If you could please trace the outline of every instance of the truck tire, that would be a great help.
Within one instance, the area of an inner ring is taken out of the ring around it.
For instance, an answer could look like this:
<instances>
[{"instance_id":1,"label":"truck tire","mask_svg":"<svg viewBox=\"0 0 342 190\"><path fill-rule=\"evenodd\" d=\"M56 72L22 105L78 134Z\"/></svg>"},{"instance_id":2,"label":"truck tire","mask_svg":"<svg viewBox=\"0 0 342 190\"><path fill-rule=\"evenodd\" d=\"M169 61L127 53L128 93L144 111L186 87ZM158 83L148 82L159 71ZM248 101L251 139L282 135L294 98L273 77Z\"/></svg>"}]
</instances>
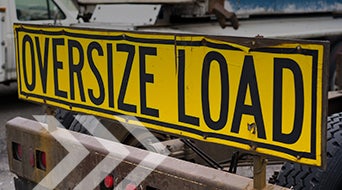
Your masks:
<instances>
[{"instance_id":1,"label":"truck tire","mask_svg":"<svg viewBox=\"0 0 342 190\"><path fill-rule=\"evenodd\" d=\"M286 162L282 167L276 180L276 184L282 186L295 189L295 190L306 189L322 189L337 190L342 189L342 123L342 112L340 113L334 114L328 117L327 126L327 167L325 171L319 168L295 163Z\"/></svg>"},{"instance_id":2,"label":"truck tire","mask_svg":"<svg viewBox=\"0 0 342 190\"><path fill-rule=\"evenodd\" d=\"M136 138L129 132L123 126L117 122L107 120L106 122L103 122L102 119L99 119L102 124L115 136L118 141L124 144L140 148L145 149L141 143L145 143L147 142L154 143L155 140L163 141L168 139L168 136L157 132L146 133L145 130L136 129L135 132ZM77 113L57 108L55 111L55 117L66 129L88 135L92 135L92 133L87 130L79 121L75 119ZM116 129L112 129L114 124ZM151 137L151 133L154 135ZM139 139L137 141L136 137Z\"/></svg>"}]
</instances>

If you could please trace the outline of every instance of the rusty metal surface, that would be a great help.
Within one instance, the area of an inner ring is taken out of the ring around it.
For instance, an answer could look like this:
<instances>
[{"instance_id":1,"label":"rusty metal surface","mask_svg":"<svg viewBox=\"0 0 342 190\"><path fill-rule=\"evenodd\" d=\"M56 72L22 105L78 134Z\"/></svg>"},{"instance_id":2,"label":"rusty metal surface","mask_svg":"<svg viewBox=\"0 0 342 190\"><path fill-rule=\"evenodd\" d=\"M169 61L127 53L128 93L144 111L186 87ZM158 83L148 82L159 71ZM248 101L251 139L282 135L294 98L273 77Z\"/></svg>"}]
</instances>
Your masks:
<instances>
[{"instance_id":1,"label":"rusty metal surface","mask_svg":"<svg viewBox=\"0 0 342 190\"><path fill-rule=\"evenodd\" d=\"M254 159L253 167L254 177L254 188L258 190L260 189L264 189L266 186L266 169L267 161L265 157L261 156L255 156Z\"/></svg>"},{"instance_id":2,"label":"rusty metal surface","mask_svg":"<svg viewBox=\"0 0 342 190\"><path fill-rule=\"evenodd\" d=\"M10 168L12 172L29 180L37 183L55 166L64 158L67 152L38 122L18 117L8 122L6 126ZM169 157L166 157L164 161L140 184L141 189L196 189L200 190L215 189L253 189L253 180L251 179L217 170ZM57 189L72 189L102 160L108 155L108 151L100 144L104 142L109 144L115 150L118 143L90 136L69 131L72 135L88 149L90 153L58 186ZM147 155L151 154L156 157L163 156L158 154L119 144L123 146L129 151L129 155L111 172L119 183L135 168L138 167L140 172L152 171L153 161L141 163ZM28 164L28 152L29 148L38 149L46 152L47 166L46 171L41 170ZM17 160L13 159L12 146L12 142L21 143L23 146L23 159L21 162ZM267 184L267 189L283 189L285 188ZM110 158L114 165L119 160L115 156ZM112 154L120 157L121 152L116 152ZM61 132L66 129L57 128Z\"/></svg>"},{"instance_id":3,"label":"rusty metal surface","mask_svg":"<svg viewBox=\"0 0 342 190\"><path fill-rule=\"evenodd\" d=\"M42 128L39 123L26 119L16 119L10 121L6 127L7 143L7 147L9 162L10 170L19 176L20 176L35 182L39 182L56 164L66 156L67 152L61 145L47 133L47 131ZM36 167L37 163L33 168L30 164L30 154L32 150L34 155L36 150L44 151L49 152L49 156L45 159L48 164L45 171L40 169ZM14 159L13 153L12 142L21 144L23 157L21 161ZM18 126L22 126L21 131L15 130Z\"/></svg>"},{"instance_id":4,"label":"rusty metal surface","mask_svg":"<svg viewBox=\"0 0 342 190\"><path fill-rule=\"evenodd\" d=\"M227 11L224 7L224 2L220 0L212 0L210 1L209 2L209 12L211 12L215 14L221 27L221 28L225 28L225 27L230 25L228 23L227 25L227 20L230 21L231 24L235 30L238 29L239 26L237 17L235 14L235 13Z\"/></svg>"}]
</instances>

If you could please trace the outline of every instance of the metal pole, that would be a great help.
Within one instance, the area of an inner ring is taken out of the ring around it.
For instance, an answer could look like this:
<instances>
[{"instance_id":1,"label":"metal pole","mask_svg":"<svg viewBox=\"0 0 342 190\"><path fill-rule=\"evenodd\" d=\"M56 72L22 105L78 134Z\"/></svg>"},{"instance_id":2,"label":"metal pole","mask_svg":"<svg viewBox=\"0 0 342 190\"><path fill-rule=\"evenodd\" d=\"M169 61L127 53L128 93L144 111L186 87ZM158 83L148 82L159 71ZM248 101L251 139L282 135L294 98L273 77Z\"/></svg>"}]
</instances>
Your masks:
<instances>
[{"instance_id":1,"label":"metal pole","mask_svg":"<svg viewBox=\"0 0 342 190\"><path fill-rule=\"evenodd\" d=\"M336 68L335 72L336 76L336 80L335 80L333 85L336 85L338 90L341 90L342 88L342 54L340 51L338 54L337 52L336 59Z\"/></svg>"},{"instance_id":2,"label":"metal pole","mask_svg":"<svg viewBox=\"0 0 342 190\"><path fill-rule=\"evenodd\" d=\"M45 104L43 109L44 109L46 115L51 116L55 116L55 112L56 108L51 106L46 105ZM48 129L50 131L54 131L58 128L57 127L58 124L54 122L52 122L56 120L51 121L48 119L47 119Z\"/></svg>"},{"instance_id":3,"label":"metal pole","mask_svg":"<svg viewBox=\"0 0 342 190\"><path fill-rule=\"evenodd\" d=\"M266 186L266 169L267 161L264 156L260 156L256 155L258 156L254 156L253 171L254 175L253 179L254 189L259 190L261 190L265 188Z\"/></svg>"}]
</instances>

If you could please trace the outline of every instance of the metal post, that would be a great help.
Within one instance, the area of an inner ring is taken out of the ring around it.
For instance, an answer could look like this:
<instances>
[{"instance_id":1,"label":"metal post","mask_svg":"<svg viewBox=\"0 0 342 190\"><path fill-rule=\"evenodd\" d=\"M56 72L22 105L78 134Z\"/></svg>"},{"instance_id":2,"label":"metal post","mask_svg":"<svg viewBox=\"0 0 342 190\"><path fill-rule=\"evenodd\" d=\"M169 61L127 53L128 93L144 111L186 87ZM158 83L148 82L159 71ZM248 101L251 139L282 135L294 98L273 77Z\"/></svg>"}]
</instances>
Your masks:
<instances>
[{"instance_id":1,"label":"metal post","mask_svg":"<svg viewBox=\"0 0 342 190\"><path fill-rule=\"evenodd\" d=\"M46 128L50 131L53 131L57 129L57 125L59 124L54 121L56 120L51 120L53 121L49 120L52 118L47 117L45 122L46 122L47 125L48 123L48 128ZM44 105L43 109L44 109L46 115L49 116L53 116L54 118L55 114L56 108L48 105Z\"/></svg>"},{"instance_id":2,"label":"metal post","mask_svg":"<svg viewBox=\"0 0 342 190\"><path fill-rule=\"evenodd\" d=\"M262 156L254 156L253 173L254 173L253 182L254 189L259 190L261 190L265 188L266 186L266 170L267 160Z\"/></svg>"},{"instance_id":3,"label":"metal post","mask_svg":"<svg viewBox=\"0 0 342 190\"><path fill-rule=\"evenodd\" d=\"M336 70L334 71L336 71L335 75L336 73L336 78L334 86L335 85L336 85L338 90L341 90L342 88L342 53L340 52L339 52L336 57Z\"/></svg>"}]
</instances>

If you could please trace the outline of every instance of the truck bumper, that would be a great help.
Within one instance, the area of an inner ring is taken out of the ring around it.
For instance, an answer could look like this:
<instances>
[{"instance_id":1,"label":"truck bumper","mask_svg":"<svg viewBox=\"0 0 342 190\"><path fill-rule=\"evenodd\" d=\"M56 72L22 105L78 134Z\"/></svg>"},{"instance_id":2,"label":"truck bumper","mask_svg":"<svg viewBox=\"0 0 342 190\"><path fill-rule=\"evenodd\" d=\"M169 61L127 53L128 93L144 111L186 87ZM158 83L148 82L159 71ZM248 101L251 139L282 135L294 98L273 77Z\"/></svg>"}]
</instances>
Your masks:
<instances>
[{"instance_id":1,"label":"truck bumper","mask_svg":"<svg viewBox=\"0 0 342 190\"><path fill-rule=\"evenodd\" d=\"M52 131L48 130L39 122L18 117L8 121L6 127L7 131L7 142L10 170L20 178L15 180L16 188L24 187L24 184L30 184L33 186L45 180L49 188L62 189L73 189L95 169L104 159L109 160L111 164L102 167L103 172L99 172L97 177L98 179L88 180L87 184L92 185L98 189L102 189L103 179L108 175L113 176L116 188L121 189L126 189L128 184L133 184L140 189L151 189L155 190L162 189L194 189L198 190L217 189L253 189L253 179L243 177L181 160L114 142L74 132L60 128L56 128ZM68 146L74 146L75 152L78 148L78 142L88 151L87 155L80 161L71 165L72 160L68 163L64 160L74 151L67 151L64 144L69 142ZM56 172L56 168L59 168L61 172L65 171L64 178L54 176L50 174ZM142 175L147 172L150 174L143 180L136 184L135 177ZM284 188L268 184L266 189L284 189ZM39 158L42 153L46 155L42 167ZM129 153L124 155L124 151L116 151L123 148ZM154 161L161 160L163 161L156 166ZM67 168L59 167L63 162ZM130 174L132 170L137 171L132 175ZM110 149L106 149L103 145L110 147ZM77 140L76 144L72 138ZM17 150L20 144L20 151ZM108 173L108 168L112 168ZM50 175L50 179L45 178ZM127 181L127 176L131 177ZM65 134L71 134L71 137Z\"/></svg>"}]
</instances>

